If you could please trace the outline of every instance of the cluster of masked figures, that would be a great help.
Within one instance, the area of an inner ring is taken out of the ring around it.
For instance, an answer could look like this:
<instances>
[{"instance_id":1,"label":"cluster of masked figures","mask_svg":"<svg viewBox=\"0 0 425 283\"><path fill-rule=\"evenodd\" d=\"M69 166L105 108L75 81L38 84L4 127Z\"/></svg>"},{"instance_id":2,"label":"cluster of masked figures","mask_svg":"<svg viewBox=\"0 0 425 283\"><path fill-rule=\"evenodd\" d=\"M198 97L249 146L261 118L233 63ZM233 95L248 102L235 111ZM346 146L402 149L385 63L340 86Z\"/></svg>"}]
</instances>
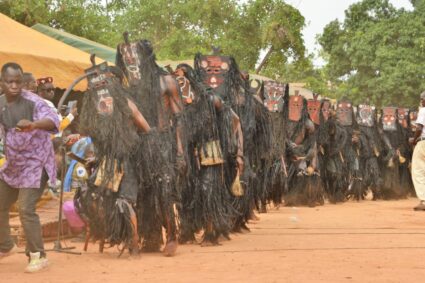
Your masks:
<instances>
[{"instance_id":1,"label":"cluster of masked figures","mask_svg":"<svg viewBox=\"0 0 425 283\"><path fill-rule=\"evenodd\" d=\"M333 106L330 100L307 99L297 94L290 96L288 84L271 81L250 80L249 75L239 70L233 57L221 55L216 49L213 55L196 55L192 66L181 64L174 70L160 68L156 63L152 44L146 40L130 42L126 33L123 42L117 48L116 66L94 63L86 72L88 88L85 94L79 124L81 133L92 139L96 161L84 163L89 177L78 186L74 200L78 213L87 224L87 239L98 240L102 245L118 246L121 251L127 250L134 255L141 251L158 252L164 243L163 253L167 256L175 255L178 244L197 243L204 245L217 245L220 239L228 238L231 233L248 230L246 223L255 217L254 211L266 212L268 205L309 206L323 205L326 198L334 204L351 198L362 200L370 190L374 199L393 199L402 198L413 192L409 169L412 150L407 141L412 132L408 123L413 120L406 109L386 107L379 113L373 106L362 104L355 109L349 99L342 99Z\"/></svg>"}]
</instances>

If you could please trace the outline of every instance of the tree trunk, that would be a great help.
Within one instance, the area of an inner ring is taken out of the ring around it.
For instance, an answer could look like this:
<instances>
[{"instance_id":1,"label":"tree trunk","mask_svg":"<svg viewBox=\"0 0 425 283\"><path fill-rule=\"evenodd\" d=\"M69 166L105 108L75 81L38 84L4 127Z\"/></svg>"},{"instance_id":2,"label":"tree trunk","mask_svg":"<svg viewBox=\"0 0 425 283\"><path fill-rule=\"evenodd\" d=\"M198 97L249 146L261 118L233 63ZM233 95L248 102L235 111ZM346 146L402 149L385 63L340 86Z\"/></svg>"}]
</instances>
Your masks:
<instances>
[{"instance_id":1,"label":"tree trunk","mask_svg":"<svg viewBox=\"0 0 425 283\"><path fill-rule=\"evenodd\" d=\"M256 74L260 74L259 73L265 65L271 54L273 50L273 46L271 46L267 52L263 59L260 63L255 72Z\"/></svg>"}]
</instances>

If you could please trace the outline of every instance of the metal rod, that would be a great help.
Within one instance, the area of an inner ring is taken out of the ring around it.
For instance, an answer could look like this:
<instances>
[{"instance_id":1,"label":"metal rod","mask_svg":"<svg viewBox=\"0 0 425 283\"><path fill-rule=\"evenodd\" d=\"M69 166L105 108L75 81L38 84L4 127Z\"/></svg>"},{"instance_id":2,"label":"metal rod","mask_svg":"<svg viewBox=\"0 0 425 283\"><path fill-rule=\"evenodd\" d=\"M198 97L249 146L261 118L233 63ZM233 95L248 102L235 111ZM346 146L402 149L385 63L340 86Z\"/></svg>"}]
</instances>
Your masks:
<instances>
[{"instance_id":1,"label":"metal rod","mask_svg":"<svg viewBox=\"0 0 425 283\"><path fill-rule=\"evenodd\" d=\"M68 87L62 96L59 102L57 109L61 109L66 99L69 95L70 93L77 84L81 81L87 77L96 73L97 72L94 71L87 73L81 76L74 80L72 84Z\"/></svg>"}]
</instances>

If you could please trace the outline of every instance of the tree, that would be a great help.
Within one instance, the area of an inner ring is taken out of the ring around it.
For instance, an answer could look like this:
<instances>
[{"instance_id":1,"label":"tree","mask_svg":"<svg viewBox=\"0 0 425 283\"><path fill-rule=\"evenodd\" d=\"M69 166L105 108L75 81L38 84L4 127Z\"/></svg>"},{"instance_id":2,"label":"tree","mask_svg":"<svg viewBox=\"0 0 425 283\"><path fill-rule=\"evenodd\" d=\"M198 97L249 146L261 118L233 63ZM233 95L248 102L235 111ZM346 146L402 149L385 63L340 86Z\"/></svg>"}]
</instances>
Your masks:
<instances>
[{"instance_id":1,"label":"tree","mask_svg":"<svg viewBox=\"0 0 425 283\"><path fill-rule=\"evenodd\" d=\"M367 99L379 106L387 105L408 106L417 105L418 95L425 87L423 63L425 59L425 24L423 15L417 10L410 12L403 9L398 10L390 4L388 0L365 0L352 5L346 12L346 17L343 23L335 20L326 26L319 40L327 59L325 71L333 85L337 86L337 96L347 95L356 102L363 102Z\"/></svg>"},{"instance_id":2,"label":"tree","mask_svg":"<svg viewBox=\"0 0 425 283\"><path fill-rule=\"evenodd\" d=\"M273 63L283 64L287 63L289 58L296 60L304 58L305 52L304 42L302 36L301 31L305 24L304 18L298 10L282 1L266 0L260 0L251 2L252 9L258 13L260 17L259 25L262 42L262 48L267 50L266 54L256 70L258 74L270 60Z\"/></svg>"},{"instance_id":3,"label":"tree","mask_svg":"<svg viewBox=\"0 0 425 283\"><path fill-rule=\"evenodd\" d=\"M51 18L50 6L52 3L52 1L38 1L16 0L0 0L0 12L6 15L27 26L31 26L38 23L48 24Z\"/></svg>"},{"instance_id":4,"label":"tree","mask_svg":"<svg viewBox=\"0 0 425 283\"><path fill-rule=\"evenodd\" d=\"M128 30L134 39L147 38L153 42L156 52L159 58L175 59L185 59L192 58L197 51L209 53L212 45L218 45L226 29L226 25L235 15L237 7L235 1L227 0L222 0L218 1L212 0L203 1L189 0L174 1L160 0L130 0L128 6L131 8L125 9L122 14L117 16L117 24L122 31Z\"/></svg>"},{"instance_id":5,"label":"tree","mask_svg":"<svg viewBox=\"0 0 425 283\"><path fill-rule=\"evenodd\" d=\"M107 9L102 0L53 0L39 1L17 0L4 0L0 2L0 12L6 14L24 25L31 26L37 23L48 25L55 28L62 29L66 31L101 43L108 44L111 36L114 32L114 26L107 14Z\"/></svg>"},{"instance_id":6,"label":"tree","mask_svg":"<svg viewBox=\"0 0 425 283\"><path fill-rule=\"evenodd\" d=\"M253 70L263 50L269 48L273 49L267 59L267 66L283 74L285 64L291 59L296 60L304 58L305 49L300 30L304 27L304 19L298 10L280 0L268 0L250 1L243 3L233 0L208 0L204 1L192 0L167 1L163 0L130 0L126 9L116 17L117 26L122 30L128 30L134 39L139 38L148 38L153 42L158 58L175 60L192 58L196 52L211 53L211 46L220 46L224 54L234 55L242 70ZM268 72L266 67L264 73Z\"/></svg>"},{"instance_id":7,"label":"tree","mask_svg":"<svg viewBox=\"0 0 425 283\"><path fill-rule=\"evenodd\" d=\"M111 37L114 33L114 24L107 12L107 7L103 5L104 1L100 0L56 0L51 6L51 12L52 16L49 25L55 28L61 29L73 34L99 42L108 45Z\"/></svg>"},{"instance_id":8,"label":"tree","mask_svg":"<svg viewBox=\"0 0 425 283\"><path fill-rule=\"evenodd\" d=\"M122 33L128 31L132 40L147 38L153 43L158 59L169 59L173 60L192 59L197 52L210 54L213 46L220 46L223 53L235 57L241 69L253 71L261 55L268 50L268 55L263 61L261 73L286 80L289 76L287 71L289 65L304 66L302 61L309 60L305 55L305 49L301 31L304 26L304 19L298 10L281 0L251 0L247 1L231 0L105 0L50 0L46 1L10 0L0 0L0 11L29 26L38 22L114 47L123 40Z\"/></svg>"}]
</instances>

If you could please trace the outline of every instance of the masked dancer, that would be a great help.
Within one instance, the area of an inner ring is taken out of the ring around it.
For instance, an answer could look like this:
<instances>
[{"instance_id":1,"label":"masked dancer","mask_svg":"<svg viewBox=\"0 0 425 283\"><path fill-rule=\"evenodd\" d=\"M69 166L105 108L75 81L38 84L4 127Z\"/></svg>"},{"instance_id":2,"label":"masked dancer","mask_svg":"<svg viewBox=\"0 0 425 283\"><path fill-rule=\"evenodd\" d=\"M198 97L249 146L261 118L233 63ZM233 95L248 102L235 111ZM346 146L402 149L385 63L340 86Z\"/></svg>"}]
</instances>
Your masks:
<instances>
[{"instance_id":1,"label":"masked dancer","mask_svg":"<svg viewBox=\"0 0 425 283\"><path fill-rule=\"evenodd\" d=\"M410 118L410 110L407 108L398 108L398 121L401 128L401 136L400 159L399 157L400 163L399 167L400 171L400 183L401 187L408 191L409 195L416 196L415 193L412 180L410 171L411 163L412 159L413 149L409 143L409 138L412 137L411 131Z\"/></svg>"},{"instance_id":2,"label":"masked dancer","mask_svg":"<svg viewBox=\"0 0 425 283\"><path fill-rule=\"evenodd\" d=\"M273 136L273 143L271 149L271 163L267 178L267 183L268 191L267 200L271 202L276 206L279 206L283 200L283 195L287 188L288 170L286 162L286 123L284 113L284 105L285 97L289 96L289 84L285 84L273 81L264 81L263 91L260 95L266 108L270 113ZM265 201L262 202L262 207L265 207Z\"/></svg>"},{"instance_id":3,"label":"masked dancer","mask_svg":"<svg viewBox=\"0 0 425 283\"><path fill-rule=\"evenodd\" d=\"M378 159L382 150L382 141L378 129L376 106L365 104L360 104L357 108L356 119L360 134L358 142L359 156L359 161L362 185L357 191L353 190L350 192L352 197L357 200L364 199L367 194L368 189L371 189L373 196L373 200L380 199L380 188L382 185L382 178L379 166Z\"/></svg>"},{"instance_id":4,"label":"masked dancer","mask_svg":"<svg viewBox=\"0 0 425 283\"><path fill-rule=\"evenodd\" d=\"M188 185L183 191L183 203L181 217L181 242L195 242L194 233L204 230L202 245L217 245L220 235L228 235L231 230L236 213L232 207L230 191L238 196L238 192L232 191L232 184L227 183L224 175L224 171L230 170L235 177L236 171L243 174L243 159L239 157L243 155L243 138L238 116L217 96L212 88L206 87L196 75L192 68L184 63L177 67L175 73L180 86L185 108L185 140L187 140L187 151L189 155L190 165Z\"/></svg>"},{"instance_id":5,"label":"masked dancer","mask_svg":"<svg viewBox=\"0 0 425 283\"><path fill-rule=\"evenodd\" d=\"M286 104L286 115L288 119L287 126L287 134L289 144L288 153L288 157L290 161L288 190L285 196L285 205L289 206L298 205L307 205L312 207L318 205L323 205L324 201L324 193L319 171L318 162L318 156L316 140L315 127L314 123L310 120L307 108L307 100L296 92L294 96L290 96Z\"/></svg>"},{"instance_id":6,"label":"masked dancer","mask_svg":"<svg viewBox=\"0 0 425 283\"><path fill-rule=\"evenodd\" d=\"M332 203L336 203L345 201L346 184L345 165L342 155L345 144L347 141L347 133L345 130L337 121L336 113L334 112L330 101L326 99L321 100L320 115L320 123L318 133L319 160L321 165L321 175L328 200Z\"/></svg>"},{"instance_id":7,"label":"masked dancer","mask_svg":"<svg viewBox=\"0 0 425 283\"><path fill-rule=\"evenodd\" d=\"M239 156L240 159L244 159L244 174L240 176L245 185L245 192L243 196L235 197L234 202L235 209L239 212L240 216L235 219L234 227L234 231L249 230L246 223L254 217L253 213L256 203L260 202L260 197L255 197L263 194L265 189L257 174L262 168L262 161L268 153L267 145L269 145L270 136L264 133L269 133L270 124L266 110L262 104L249 93L249 84L246 79L241 74L234 57L219 55L217 51L214 55L204 55L198 54L195 56L194 69L204 84L214 89L221 99L234 110L240 119L243 134L244 146L244 151L243 156ZM227 179L230 184L234 178L232 174L228 174Z\"/></svg>"},{"instance_id":8,"label":"masked dancer","mask_svg":"<svg viewBox=\"0 0 425 283\"><path fill-rule=\"evenodd\" d=\"M403 136L401 127L398 121L398 112L396 107L385 107L382 109L381 120L381 129L383 134L382 137L386 146L385 147L380 159L380 163L383 181L382 194L383 199L396 199L405 198L408 191L400 185L400 163L405 161L400 150L403 143Z\"/></svg>"},{"instance_id":9,"label":"masked dancer","mask_svg":"<svg viewBox=\"0 0 425 283\"><path fill-rule=\"evenodd\" d=\"M139 253L138 245L139 241L137 229L138 225L136 211L139 189L136 167L137 161L132 158L132 154L137 148L140 141L137 131L150 132L150 127L135 105L129 98L121 84L123 77L121 70L115 67L110 67L105 63L93 66L85 72L95 72L88 76L88 89L84 97L80 126L81 133L91 137L95 150L95 155L98 162L96 171L89 182L90 186L88 193L80 192L76 194L83 197L75 200L78 207L82 208L81 213L86 216L90 225L90 234L95 238L105 238L112 246L124 244L124 248L128 248L131 254L135 255Z\"/></svg>"},{"instance_id":10,"label":"masked dancer","mask_svg":"<svg viewBox=\"0 0 425 283\"><path fill-rule=\"evenodd\" d=\"M357 126L352 102L348 98L344 97L337 102L336 114L338 123L347 133L347 139L342 152L341 155L344 165L343 169L346 183L342 189L346 191L347 196L351 196L357 194L356 192L361 191L362 186L360 169L359 164L359 139L360 133Z\"/></svg>"},{"instance_id":11,"label":"masked dancer","mask_svg":"<svg viewBox=\"0 0 425 283\"><path fill-rule=\"evenodd\" d=\"M185 166L181 136L181 112L183 108L179 92L179 87L173 76L160 68L156 63L155 54L151 42L147 40L142 40L130 43L126 32L124 36L125 42L117 46L116 64L126 75L131 95L140 111L144 114L149 124L156 129L145 138L139 148L144 162L151 161L155 162L150 166L139 166L143 180L141 188L143 196L139 199L140 205L140 231L143 238L143 247L145 251L155 252L159 250L163 242L162 237L162 226L166 231L166 243L163 251L165 256L173 256L177 250L178 226L178 216L177 211L181 200L180 191L177 187L177 180L178 174L184 174Z\"/></svg>"}]
</instances>

